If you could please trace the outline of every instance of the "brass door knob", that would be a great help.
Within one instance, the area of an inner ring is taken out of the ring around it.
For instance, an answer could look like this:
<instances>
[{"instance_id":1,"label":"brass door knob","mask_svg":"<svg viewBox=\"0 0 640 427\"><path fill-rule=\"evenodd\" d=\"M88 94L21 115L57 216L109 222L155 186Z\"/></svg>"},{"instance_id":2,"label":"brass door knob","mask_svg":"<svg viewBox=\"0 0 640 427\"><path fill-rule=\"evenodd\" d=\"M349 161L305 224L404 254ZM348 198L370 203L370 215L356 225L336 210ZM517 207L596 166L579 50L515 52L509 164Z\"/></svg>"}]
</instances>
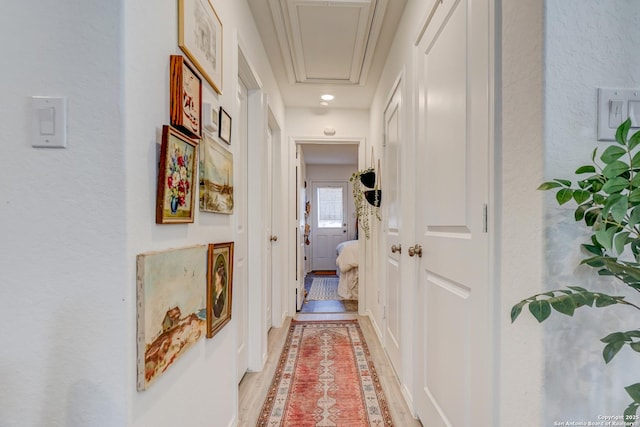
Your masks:
<instances>
[{"instance_id":1,"label":"brass door knob","mask_svg":"<svg viewBox=\"0 0 640 427\"><path fill-rule=\"evenodd\" d=\"M421 258L422 256L422 246L418 244L415 245L409 248L408 252L410 257L412 257L416 255Z\"/></svg>"},{"instance_id":2,"label":"brass door knob","mask_svg":"<svg viewBox=\"0 0 640 427\"><path fill-rule=\"evenodd\" d=\"M270 237L270 241L274 242L278 240L278 237L274 235L273 235Z\"/></svg>"},{"instance_id":3,"label":"brass door knob","mask_svg":"<svg viewBox=\"0 0 640 427\"><path fill-rule=\"evenodd\" d=\"M395 252L401 253L401 245L399 244L397 245L392 245L391 248L392 253L397 253Z\"/></svg>"}]
</instances>

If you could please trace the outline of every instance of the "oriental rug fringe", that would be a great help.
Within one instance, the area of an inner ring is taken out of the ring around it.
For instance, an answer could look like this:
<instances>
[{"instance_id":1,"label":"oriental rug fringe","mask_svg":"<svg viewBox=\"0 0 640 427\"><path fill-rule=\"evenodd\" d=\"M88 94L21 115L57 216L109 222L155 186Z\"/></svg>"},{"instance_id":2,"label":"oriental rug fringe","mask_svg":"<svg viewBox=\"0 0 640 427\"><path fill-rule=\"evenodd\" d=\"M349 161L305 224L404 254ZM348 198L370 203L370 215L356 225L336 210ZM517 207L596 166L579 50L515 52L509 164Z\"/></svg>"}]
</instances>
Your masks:
<instances>
[{"instance_id":1,"label":"oriental rug fringe","mask_svg":"<svg viewBox=\"0 0 640 427\"><path fill-rule=\"evenodd\" d=\"M393 426L391 415L366 343L357 320L340 321L292 321L282 354L257 424L262 427L308 427L331 426L342 427Z\"/></svg>"}]
</instances>

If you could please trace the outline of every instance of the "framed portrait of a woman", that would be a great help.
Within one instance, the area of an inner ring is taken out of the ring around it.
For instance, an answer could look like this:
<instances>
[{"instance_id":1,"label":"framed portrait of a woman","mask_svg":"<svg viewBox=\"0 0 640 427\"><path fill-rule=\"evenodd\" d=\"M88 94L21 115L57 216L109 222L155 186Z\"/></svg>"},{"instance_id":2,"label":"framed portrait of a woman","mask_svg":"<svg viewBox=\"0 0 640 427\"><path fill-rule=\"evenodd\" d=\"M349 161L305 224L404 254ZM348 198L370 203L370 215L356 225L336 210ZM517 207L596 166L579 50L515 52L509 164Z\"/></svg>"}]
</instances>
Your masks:
<instances>
[{"instance_id":1,"label":"framed portrait of a woman","mask_svg":"<svg viewBox=\"0 0 640 427\"><path fill-rule=\"evenodd\" d=\"M231 320L232 296L233 272L233 256L234 242L221 243L209 244L208 250L207 283L207 305L206 309L207 327L207 338L211 338Z\"/></svg>"}]
</instances>

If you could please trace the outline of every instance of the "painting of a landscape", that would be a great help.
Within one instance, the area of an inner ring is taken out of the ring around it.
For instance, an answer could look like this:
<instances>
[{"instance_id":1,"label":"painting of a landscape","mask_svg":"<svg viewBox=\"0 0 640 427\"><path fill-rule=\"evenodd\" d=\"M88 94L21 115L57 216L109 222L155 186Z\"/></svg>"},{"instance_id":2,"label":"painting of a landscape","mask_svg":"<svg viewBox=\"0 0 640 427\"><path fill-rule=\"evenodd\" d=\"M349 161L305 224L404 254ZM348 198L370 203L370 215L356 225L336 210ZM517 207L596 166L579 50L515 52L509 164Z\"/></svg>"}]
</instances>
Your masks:
<instances>
[{"instance_id":1,"label":"painting of a landscape","mask_svg":"<svg viewBox=\"0 0 640 427\"><path fill-rule=\"evenodd\" d=\"M177 359L206 333L207 246L201 245L192 247L137 255L137 316L138 324L137 347L138 351L137 362L137 387L139 391L144 390L173 364Z\"/></svg>"},{"instance_id":2,"label":"painting of a landscape","mask_svg":"<svg viewBox=\"0 0 640 427\"><path fill-rule=\"evenodd\" d=\"M230 152L212 138L206 135L200 145L200 188L199 199L201 211L228 214L233 214L233 160L232 153Z\"/></svg>"}]
</instances>

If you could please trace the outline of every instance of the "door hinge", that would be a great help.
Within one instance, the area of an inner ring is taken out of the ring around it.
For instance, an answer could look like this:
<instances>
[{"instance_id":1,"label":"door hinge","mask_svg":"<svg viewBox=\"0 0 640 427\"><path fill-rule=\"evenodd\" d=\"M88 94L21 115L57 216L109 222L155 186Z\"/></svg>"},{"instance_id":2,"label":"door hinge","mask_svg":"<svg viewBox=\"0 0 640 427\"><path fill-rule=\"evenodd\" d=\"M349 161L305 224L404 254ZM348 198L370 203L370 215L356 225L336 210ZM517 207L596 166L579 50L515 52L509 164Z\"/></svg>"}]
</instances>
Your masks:
<instances>
[{"instance_id":1,"label":"door hinge","mask_svg":"<svg viewBox=\"0 0 640 427\"><path fill-rule=\"evenodd\" d=\"M485 233L489 232L488 231L488 206L487 204L483 204L483 228L482 232Z\"/></svg>"}]
</instances>

